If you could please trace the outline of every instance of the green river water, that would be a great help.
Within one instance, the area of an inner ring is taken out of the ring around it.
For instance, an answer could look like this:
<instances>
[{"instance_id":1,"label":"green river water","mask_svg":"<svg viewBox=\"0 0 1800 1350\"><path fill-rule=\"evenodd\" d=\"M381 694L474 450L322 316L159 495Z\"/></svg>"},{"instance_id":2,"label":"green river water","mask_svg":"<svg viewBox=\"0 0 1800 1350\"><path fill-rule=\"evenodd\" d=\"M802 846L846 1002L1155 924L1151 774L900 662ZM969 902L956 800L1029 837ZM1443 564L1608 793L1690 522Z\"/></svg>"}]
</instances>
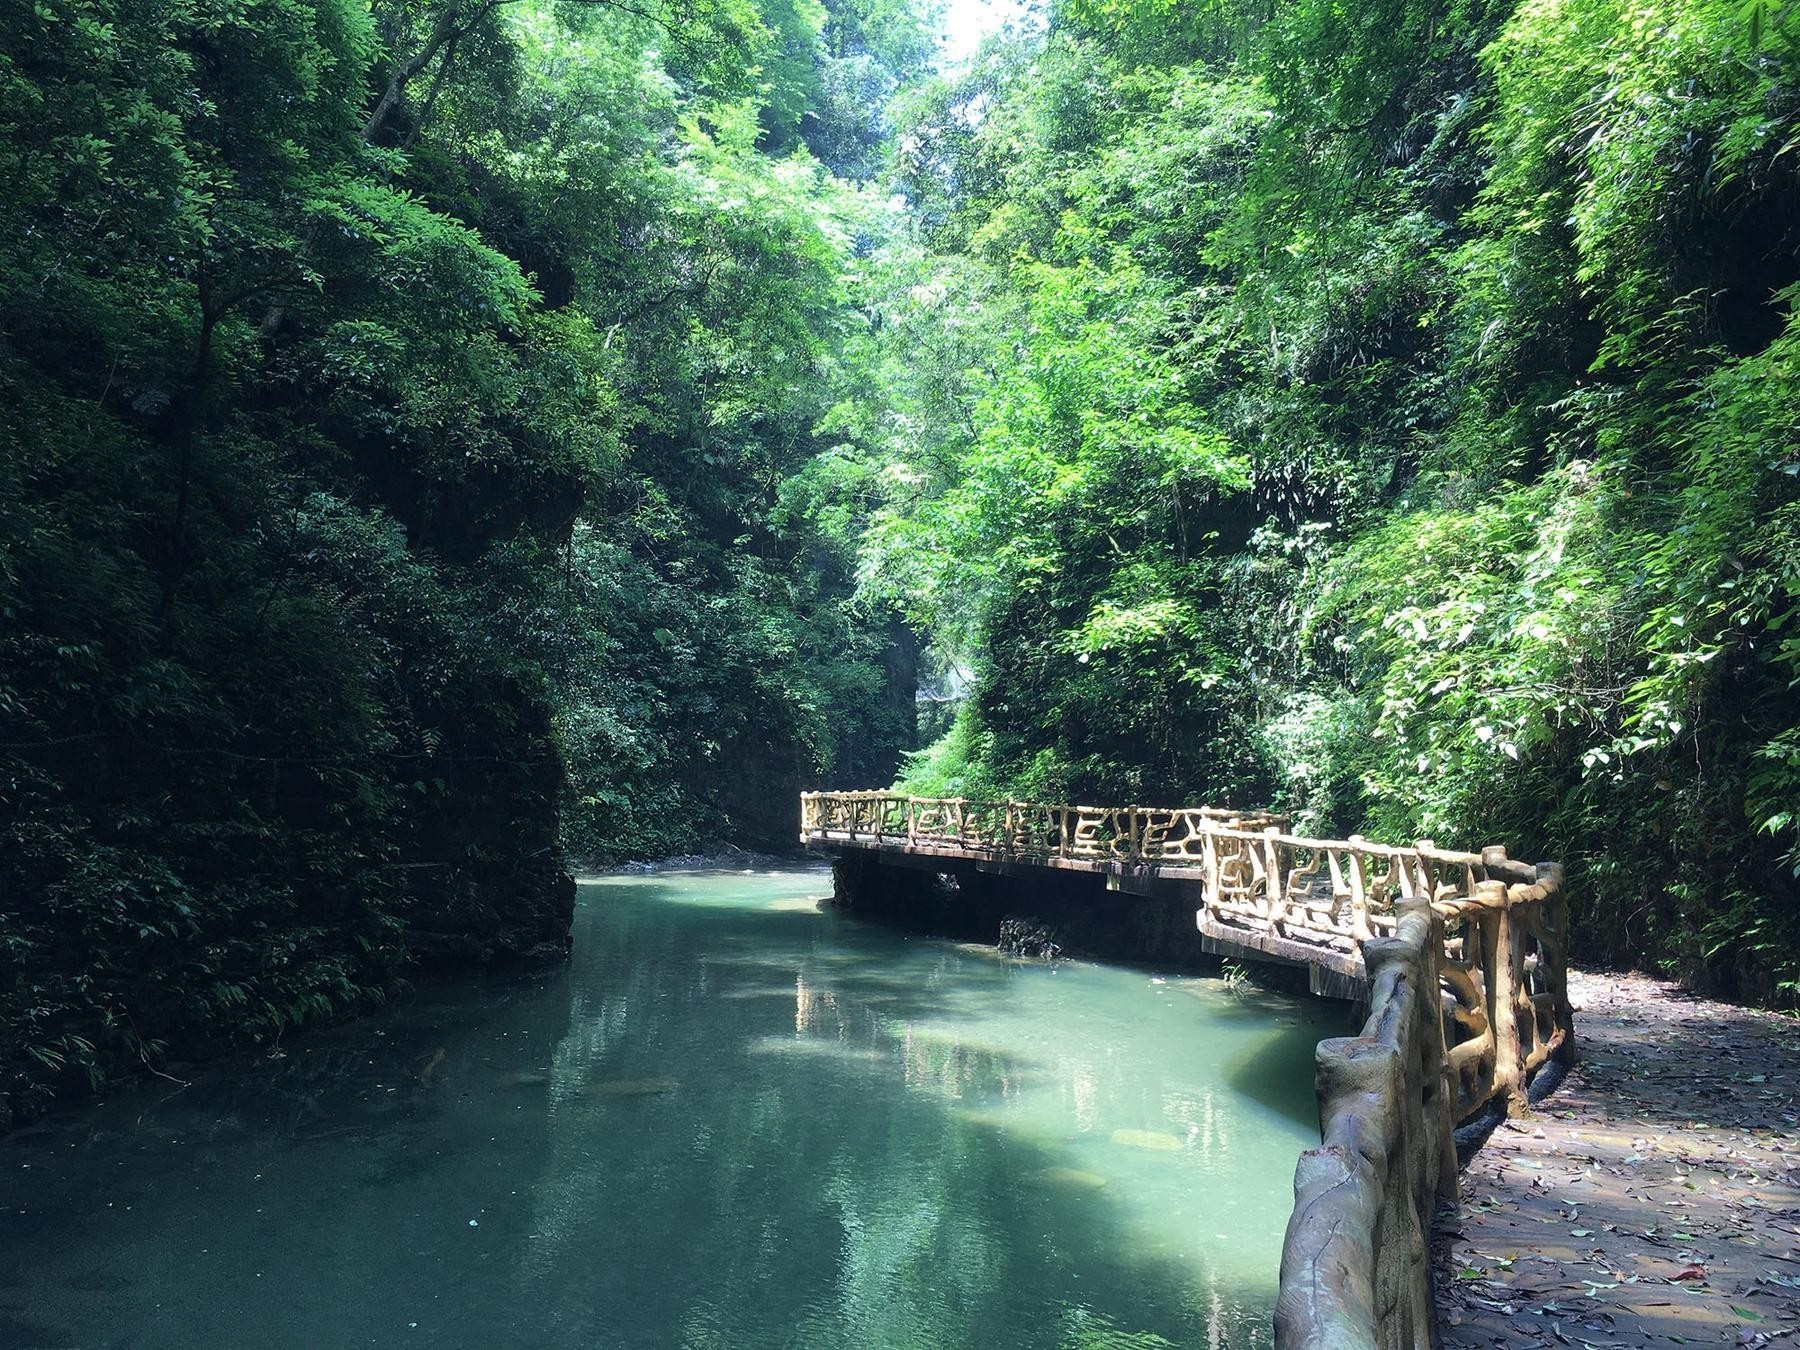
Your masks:
<instances>
[{"instance_id":1,"label":"green river water","mask_svg":"<svg viewBox=\"0 0 1800 1350\"><path fill-rule=\"evenodd\" d=\"M1316 1140L1310 1057L1317 1038L1346 1031L1342 1007L1120 966L1015 961L818 910L829 876L800 869L769 873L677 872L603 878L580 885L573 961L556 972L426 985L384 1014L177 1085L159 1080L0 1146L0 1345L75 1347L420 1347L925 1348L1265 1346L1296 1152Z\"/></svg>"}]
</instances>

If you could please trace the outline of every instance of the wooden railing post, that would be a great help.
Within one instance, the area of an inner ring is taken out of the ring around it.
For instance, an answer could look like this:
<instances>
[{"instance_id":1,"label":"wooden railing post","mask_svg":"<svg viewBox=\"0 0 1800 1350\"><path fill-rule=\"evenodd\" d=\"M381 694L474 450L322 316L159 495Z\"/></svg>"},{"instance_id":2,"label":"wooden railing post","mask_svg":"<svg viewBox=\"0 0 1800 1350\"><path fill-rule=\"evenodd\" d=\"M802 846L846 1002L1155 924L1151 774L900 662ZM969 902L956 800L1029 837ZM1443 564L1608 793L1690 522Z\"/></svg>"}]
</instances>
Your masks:
<instances>
[{"instance_id":1,"label":"wooden railing post","mask_svg":"<svg viewBox=\"0 0 1800 1350\"><path fill-rule=\"evenodd\" d=\"M1282 868L1278 840L1281 831L1274 827L1267 827L1262 834L1265 859L1265 915L1270 924L1278 926L1283 922L1286 912L1286 878Z\"/></svg>"},{"instance_id":2,"label":"wooden railing post","mask_svg":"<svg viewBox=\"0 0 1800 1350\"><path fill-rule=\"evenodd\" d=\"M1366 841L1360 835L1352 834L1349 838L1350 850L1348 854L1349 874L1348 880L1351 892L1351 927L1354 938L1359 942L1367 940L1373 933L1369 920L1368 878L1366 858L1361 850Z\"/></svg>"},{"instance_id":3,"label":"wooden railing post","mask_svg":"<svg viewBox=\"0 0 1800 1350\"><path fill-rule=\"evenodd\" d=\"M1548 965L1547 978L1553 996L1555 1023L1563 1038L1559 1053L1563 1063L1573 1065L1577 1057L1572 1008L1569 997L1567 957L1570 923L1568 898L1566 893L1564 869L1559 863L1538 863L1537 870L1540 884L1548 890L1546 923L1557 945Z\"/></svg>"},{"instance_id":4,"label":"wooden railing post","mask_svg":"<svg viewBox=\"0 0 1800 1350\"><path fill-rule=\"evenodd\" d=\"M1457 1118L1455 1082L1451 1073L1443 1011L1443 970L1446 964L1446 926L1443 918L1428 902L1422 909L1431 931L1423 953L1425 970L1422 987L1419 1068L1426 1077L1424 1100L1427 1156L1436 1154L1420 1192L1421 1208L1427 1215L1438 1201L1454 1202L1459 1195L1458 1164L1454 1134Z\"/></svg>"},{"instance_id":5,"label":"wooden railing post","mask_svg":"<svg viewBox=\"0 0 1800 1350\"><path fill-rule=\"evenodd\" d=\"M1489 1016L1495 1047L1494 1093L1502 1099L1509 1114L1529 1114L1529 1103L1523 1086L1522 1049L1518 1021L1517 991L1520 975L1509 890L1504 882L1483 882L1477 889L1493 933L1488 979Z\"/></svg>"}]
</instances>

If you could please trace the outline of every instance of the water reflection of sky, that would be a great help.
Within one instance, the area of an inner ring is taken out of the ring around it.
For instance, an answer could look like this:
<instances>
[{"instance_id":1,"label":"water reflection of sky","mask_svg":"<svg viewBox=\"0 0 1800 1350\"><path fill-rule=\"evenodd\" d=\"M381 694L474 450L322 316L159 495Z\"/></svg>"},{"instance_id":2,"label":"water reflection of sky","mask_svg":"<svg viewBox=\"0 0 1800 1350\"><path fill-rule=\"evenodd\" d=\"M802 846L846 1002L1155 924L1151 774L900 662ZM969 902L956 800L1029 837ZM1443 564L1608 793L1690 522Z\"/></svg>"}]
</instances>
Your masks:
<instances>
[{"instance_id":1,"label":"water reflection of sky","mask_svg":"<svg viewBox=\"0 0 1800 1350\"><path fill-rule=\"evenodd\" d=\"M816 912L823 874L616 877L582 887L575 960L566 972L426 989L384 1017L294 1045L287 1056L165 1100L146 1092L60 1123L1 1156L0 1197L18 1223L0 1227L0 1343L181 1345L426 1345L834 1347L1264 1344L1295 1153L1312 1139L1311 1052L1329 1005L1233 995L1219 984L1099 966L1025 964Z\"/></svg>"}]
</instances>

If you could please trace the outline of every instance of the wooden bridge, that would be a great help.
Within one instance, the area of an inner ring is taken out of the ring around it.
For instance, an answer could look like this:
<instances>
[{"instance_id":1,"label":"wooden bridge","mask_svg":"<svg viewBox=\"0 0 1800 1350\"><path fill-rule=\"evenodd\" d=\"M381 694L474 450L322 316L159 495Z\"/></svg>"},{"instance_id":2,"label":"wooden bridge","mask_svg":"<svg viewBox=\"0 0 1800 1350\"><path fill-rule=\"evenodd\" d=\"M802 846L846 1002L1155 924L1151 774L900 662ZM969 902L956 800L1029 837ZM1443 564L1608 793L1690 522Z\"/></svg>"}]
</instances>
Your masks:
<instances>
[{"instance_id":1,"label":"wooden bridge","mask_svg":"<svg viewBox=\"0 0 1800 1350\"><path fill-rule=\"evenodd\" d=\"M1296 1206L1284 1250L1276 1326L1279 1347L1428 1346L1434 1342L1427 1236L1437 1202L1456 1191L1452 1128L1496 1104L1514 1114L1528 1111L1527 1084L1550 1060L1571 1058L1574 1045L1566 966L1567 906L1559 864L1514 862L1500 846L1459 853L1426 840L1404 845L1295 836L1274 813L1207 807L1090 806L919 798L876 791L802 794L801 842L812 849L919 863L935 858L968 860L987 871L1068 870L1103 874L1108 888L1192 899L1199 931L1211 950L1309 966L1315 988L1353 989L1368 1002L1362 1035L1321 1042L1318 1053L1322 1147L1303 1154L1296 1175Z\"/></svg>"}]
</instances>

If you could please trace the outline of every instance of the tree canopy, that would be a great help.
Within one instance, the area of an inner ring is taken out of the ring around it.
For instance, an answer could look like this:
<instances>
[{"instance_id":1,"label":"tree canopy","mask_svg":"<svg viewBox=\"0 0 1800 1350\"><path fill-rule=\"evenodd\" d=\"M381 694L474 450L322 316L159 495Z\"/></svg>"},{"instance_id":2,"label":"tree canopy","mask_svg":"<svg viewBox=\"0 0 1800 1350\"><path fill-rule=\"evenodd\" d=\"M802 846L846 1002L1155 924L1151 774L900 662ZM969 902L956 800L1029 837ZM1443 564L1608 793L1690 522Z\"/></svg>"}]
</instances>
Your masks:
<instances>
[{"instance_id":1,"label":"tree canopy","mask_svg":"<svg viewBox=\"0 0 1800 1350\"><path fill-rule=\"evenodd\" d=\"M918 0L13 0L0 39L0 697L0 1120L111 1072L332 1017L385 997L419 964L558 953L568 941L568 863L790 842L799 788L901 782L931 792L1273 805L1312 828L1509 846L1569 862L1581 953L1776 1002L1800 990L1800 527L1796 12L1776 3L1487 0L1057 0L940 70L937 6ZM921 750L914 689L947 696Z\"/></svg>"},{"instance_id":2,"label":"tree canopy","mask_svg":"<svg viewBox=\"0 0 1800 1350\"><path fill-rule=\"evenodd\" d=\"M1791 7L1741 3L1207 3L1068 0L1051 8L1048 27L908 96L896 163L916 220L891 305L886 379L904 416L885 458L887 493L864 550L865 585L898 601L976 684L954 727L906 775L917 788L1057 800L1223 800L1288 809L1308 828L1485 843L1571 860L1585 955L1654 965L1743 994L1795 997L1800 647L1791 634L1800 579L1796 442L1796 19Z\"/></svg>"},{"instance_id":3,"label":"tree canopy","mask_svg":"<svg viewBox=\"0 0 1800 1350\"><path fill-rule=\"evenodd\" d=\"M866 186L886 98L927 56L925 19L894 4L623 0L36 0L11 7L0 42L5 199L0 208L0 895L0 1101L28 1111L59 1087L210 1042L260 1038L382 998L413 963L560 951L568 941L566 855L613 858L791 836L780 807L810 775L886 776L912 734L891 617L854 602L854 542L829 516L857 491L831 477L827 418L859 322L857 261L890 209Z\"/></svg>"}]
</instances>

